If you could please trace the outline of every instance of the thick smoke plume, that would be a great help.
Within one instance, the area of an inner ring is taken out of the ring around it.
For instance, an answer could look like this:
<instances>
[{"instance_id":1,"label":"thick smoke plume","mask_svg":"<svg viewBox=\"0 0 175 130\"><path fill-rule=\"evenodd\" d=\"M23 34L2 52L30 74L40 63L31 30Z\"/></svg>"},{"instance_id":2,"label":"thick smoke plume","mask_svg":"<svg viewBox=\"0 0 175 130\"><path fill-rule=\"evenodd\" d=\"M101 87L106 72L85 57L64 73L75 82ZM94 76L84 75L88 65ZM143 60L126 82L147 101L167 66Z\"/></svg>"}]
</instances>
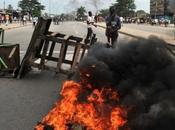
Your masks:
<instances>
[{"instance_id":1,"label":"thick smoke plume","mask_svg":"<svg viewBox=\"0 0 175 130\"><path fill-rule=\"evenodd\" d=\"M97 11L102 2L102 0L83 0L85 1L79 0L70 0L67 6L69 7L69 8L66 8L70 10L70 8L71 6L71 8L75 9L80 7L81 6L87 6L87 2L89 6L90 5L89 9L90 7L92 10L92 7L94 7L96 11Z\"/></svg>"},{"instance_id":2,"label":"thick smoke plume","mask_svg":"<svg viewBox=\"0 0 175 130\"><path fill-rule=\"evenodd\" d=\"M93 6L97 9L98 9L98 5L100 4L100 0L91 0Z\"/></svg>"},{"instance_id":3,"label":"thick smoke plume","mask_svg":"<svg viewBox=\"0 0 175 130\"><path fill-rule=\"evenodd\" d=\"M118 43L117 48L115 49L107 48L102 44L98 44L92 47L89 52L86 58L80 63L78 76L80 81L82 79L92 84L93 86L98 88L106 86L111 86L119 92L120 98L120 103L129 109L128 121L128 125L131 130L174 130L175 128L175 67L175 57L167 50L165 42L155 37L151 37L146 40L134 40L128 43Z\"/></svg>"}]
</instances>

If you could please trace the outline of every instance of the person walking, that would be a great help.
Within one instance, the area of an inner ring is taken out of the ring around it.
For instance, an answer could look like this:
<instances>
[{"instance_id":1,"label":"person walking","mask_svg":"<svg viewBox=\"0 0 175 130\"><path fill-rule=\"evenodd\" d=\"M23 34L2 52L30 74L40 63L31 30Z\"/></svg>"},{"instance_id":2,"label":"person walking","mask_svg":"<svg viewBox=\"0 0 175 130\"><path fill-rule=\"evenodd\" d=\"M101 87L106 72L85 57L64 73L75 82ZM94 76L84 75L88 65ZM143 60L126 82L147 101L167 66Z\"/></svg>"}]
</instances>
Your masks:
<instances>
[{"instance_id":1,"label":"person walking","mask_svg":"<svg viewBox=\"0 0 175 130\"><path fill-rule=\"evenodd\" d=\"M92 38L93 30L93 26L97 27L94 23L95 21L91 11L88 12L87 23L87 35L85 39L85 43L88 44L90 40L91 36Z\"/></svg>"},{"instance_id":2,"label":"person walking","mask_svg":"<svg viewBox=\"0 0 175 130\"><path fill-rule=\"evenodd\" d=\"M118 37L119 33L118 35L118 31L121 27L121 23L119 15L118 17L116 13L115 7L111 6L113 7L110 7L109 11L109 15L108 16L107 15L105 19L106 25L106 33L105 31L107 38L107 40L110 46L114 47L113 48L115 47L115 43L117 42Z\"/></svg>"},{"instance_id":3,"label":"person walking","mask_svg":"<svg viewBox=\"0 0 175 130\"><path fill-rule=\"evenodd\" d=\"M37 22L37 17L33 17L32 19L33 23L33 26L34 28Z\"/></svg>"},{"instance_id":4,"label":"person walking","mask_svg":"<svg viewBox=\"0 0 175 130\"><path fill-rule=\"evenodd\" d=\"M9 18L10 19L8 14L5 15L6 26L8 26L9 22Z\"/></svg>"}]
</instances>

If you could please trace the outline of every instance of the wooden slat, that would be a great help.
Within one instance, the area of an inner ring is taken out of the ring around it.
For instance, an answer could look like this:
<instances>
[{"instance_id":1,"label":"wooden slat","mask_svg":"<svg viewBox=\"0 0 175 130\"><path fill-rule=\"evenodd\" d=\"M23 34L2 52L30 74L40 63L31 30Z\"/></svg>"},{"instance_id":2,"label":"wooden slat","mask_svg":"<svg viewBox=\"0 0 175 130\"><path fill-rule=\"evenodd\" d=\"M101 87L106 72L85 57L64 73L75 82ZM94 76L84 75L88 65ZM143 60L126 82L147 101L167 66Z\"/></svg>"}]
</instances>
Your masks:
<instances>
[{"instance_id":1,"label":"wooden slat","mask_svg":"<svg viewBox=\"0 0 175 130\"><path fill-rule=\"evenodd\" d=\"M44 44L44 45L42 56L41 58L40 67L38 68L43 69L45 62L46 57L49 44L49 41L46 40Z\"/></svg>"},{"instance_id":2,"label":"wooden slat","mask_svg":"<svg viewBox=\"0 0 175 130\"><path fill-rule=\"evenodd\" d=\"M71 71L73 71L74 70L76 65L77 65L77 62L79 57L81 46L82 45L77 45L77 46L74 59L73 58L73 63L71 67Z\"/></svg>"},{"instance_id":3,"label":"wooden slat","mask_svg":"<svg viewBox=\"0 0 175 130\"><path fill-rule=\"evenodd\" d=\"M63 61L65 58L64 59L65 54L66 44L62 44L61 47L60 53L57 65L56 72L59 72L61 70L61 66L63 62Z\"/></svg>"},{"instance_id":4,"label":"wooden slat","mask_svg":"<svg viewBox=\"0 0 175 130\"><path fill-rule=\"evenodd\" d=\"M38 55L41 50L38 50L38 48L40 49L42 48L42 44L44 41L39 39L38 41L38 39L40 35L46 35L48 33L48 29L49 29L51 23L51 19L48 19L46 20L42 18L39 18L38 22L32 35L31 42L30 40L29 47L27 49L26 53L22 61L20 69L18 74L18 78L20 78L24 76L26 72L25 69L27 65L28 67L28 64L32 58L36 56L36 53L38 53Z\"/></svg>"},{"instance_id":5,"label":"wooden slat","mask_svg":"<svg viewBox=\"0 0 175 130\"><path fill-rule=\"evenodd\" d=\"M17 47L13 47L13 48L10 53L8 57L10 59L11 59L15 52Z\"/></svg>"},{"instance_id":6,"label":"wooden slat","mask_svg":"<svg viewBox=\"0 0 175 130\"><path fill-rule=\"evenodd\" d=\"M53 53L55 46L56 43L54 42L52 42L51 47L49 52L49 56L52 56L53 54Z\"/></svg>"}]
</instances>

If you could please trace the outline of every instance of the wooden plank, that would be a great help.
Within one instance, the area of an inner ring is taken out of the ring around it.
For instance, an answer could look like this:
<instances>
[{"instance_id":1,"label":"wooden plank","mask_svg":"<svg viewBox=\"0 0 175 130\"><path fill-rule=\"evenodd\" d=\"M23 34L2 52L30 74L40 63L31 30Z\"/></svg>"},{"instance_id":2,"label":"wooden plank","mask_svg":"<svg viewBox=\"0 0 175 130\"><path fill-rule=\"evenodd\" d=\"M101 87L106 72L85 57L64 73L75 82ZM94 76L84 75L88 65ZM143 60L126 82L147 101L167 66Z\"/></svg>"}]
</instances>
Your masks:
<instances>
[{"instance_id":1,"label":"wooden plank","mask_svg":"<svg viewBox=\"0 0 175 130\"><path fill-rule=\"evenodd\" d=\"M50 31L46 34L49 36L50 35L51 36L63 38L66 36L65 34L57 32L52 32Z\"/></svg>"},{"instance_id":2,"label":"wooden plank","mask_svg":"<svg viewBox=\"0 0 175 130\"><path fill-rule=\"evenodd\" d=\"M82 60L84 56L87 49L88 48L83 47L82 50L80 61Z\"/></svg>"},{"instance_id":3,"label":"wooden plank","mask_svg":"<svg viewBox=\"0 0 175 130\"><path fill-rule=\"evenodd\" d=\"M10 59L11 59L15 52L17 47L13 47L13 48L10 53L8 57Z\"/></svg>"},{"instance_id":4,"label":"wooden plank","mask_svg":"<svg viewBox=\"0 0 175 130\"><path fill-rule=\"evenodd\" d=\"M40 66L39 69L45 69L43 68L44 66L46 57L49 44L49 41L47 39L44 44L43 52L41 58Z\"/></svg>"},{"instance_id":5,"label":"wooden plank","mask_svg":"<svg viewBox=\"0 0 175 130\"><path fill-rule=\"evenodd\" d=\"M44 35L48 33L48 30L50 26L52 20L51 19L47 19L39 18L38 22L32 35L31 41L30 42L25 55L22 61L20 69L18 73L18 78L22 78L27 72L26 70L25 72L25 69L30 67L29 63L28 65L29 61L30 59L31 61L31 58L35 57L36 53L38 53L40 52L37 52L37 48L41 49L42 48L42 44L43 40L36 40L38 39L40 35Z\"/></svg>"},{"instance_id":6,"label":"wooden plank","mask_svg":"<svg viewBox=\"0 0 175 130\"><path fill-rule=\"evenodd\" d=\"M73 71L74 70L76 65L77 65L77 62L79 57L81 46L82 45L77 45L77 50L76 48L75 56L73 60L73 63L71 67L71 71Z\"/></svg>"},{"instance_id":7,"label":"wooden plank","mask_svg":"<svg viewBox=\"0 0 175 130\"><path fill-rule=\"evenodd\" d=\"M64 43L65 41L65 39L55 37L51 36L46 35L48 36L45 35L43 35L38 38L45 40L53 41L57 43ZM87 45L80 43L78 43L74 41L70 41L66 43L68 46L74 46L78 45L87 46Z\"/></svg>"},{"instance_id":8,"label":"wooden plank","mask_svg":"<svg viewBox=\"0 0 175 130\"><path fill-rule=\"evenodd\" d=\"M56 42L53 41L51 44L51 48L50 49L48 57L49 55L50 57L54 54L53 53L55 46Z\"/></svg>"},{"instance_id":9,"label":"wooden plank","mask_svg":"<svg viewBox=\"0 0 175 130\"><path fill-rule=\"evenodd\" d=\"M69 40L72 40L76 42L77 43L81 42L83 39L84 38L78 37L71 35L69 38Z\"/></svg>"},{"instance_id":10,"label":"wooden plank","mask_svg":"<svg viewBox=\"0 0 175 130\"><path fill-rule=\"evenodd\" d=\"M65 55L66 44L62 44L61 46L60 53L58 60L57 67L56 68L56 72L59 72L61 69L61 64L62 66L63 60L66 58L64 57Z\"/></svg>"}]
</instances>

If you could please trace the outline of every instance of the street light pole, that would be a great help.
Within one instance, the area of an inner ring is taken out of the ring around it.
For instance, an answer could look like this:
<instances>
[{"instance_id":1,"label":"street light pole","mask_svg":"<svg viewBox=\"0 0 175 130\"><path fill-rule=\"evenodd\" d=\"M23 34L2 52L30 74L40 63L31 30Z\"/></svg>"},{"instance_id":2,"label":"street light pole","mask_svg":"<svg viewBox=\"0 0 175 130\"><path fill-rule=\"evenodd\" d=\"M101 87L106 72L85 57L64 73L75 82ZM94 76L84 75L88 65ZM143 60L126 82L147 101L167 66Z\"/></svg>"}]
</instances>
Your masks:
<instances>
[{"instance_id":1,"label":"street light pole","mask_svg":"<svg viewBox=\"0 0 175 130\"><path fill-rule=\"evenodd\" d=\"M50 17L51 10L51 6L50 3L51 5L50 0L49 1L49 15Z\"/></svg>"},{"instance_id":2,"label":"street light pole","mask_svg":"<svg viewBox=\"0 0 175 130\"><path fill-rule=\"evenodd\" d=\"M4 0L3 5L4 3L4 11L5 9L5 0Z\"/></svg>"}]
</instances>

